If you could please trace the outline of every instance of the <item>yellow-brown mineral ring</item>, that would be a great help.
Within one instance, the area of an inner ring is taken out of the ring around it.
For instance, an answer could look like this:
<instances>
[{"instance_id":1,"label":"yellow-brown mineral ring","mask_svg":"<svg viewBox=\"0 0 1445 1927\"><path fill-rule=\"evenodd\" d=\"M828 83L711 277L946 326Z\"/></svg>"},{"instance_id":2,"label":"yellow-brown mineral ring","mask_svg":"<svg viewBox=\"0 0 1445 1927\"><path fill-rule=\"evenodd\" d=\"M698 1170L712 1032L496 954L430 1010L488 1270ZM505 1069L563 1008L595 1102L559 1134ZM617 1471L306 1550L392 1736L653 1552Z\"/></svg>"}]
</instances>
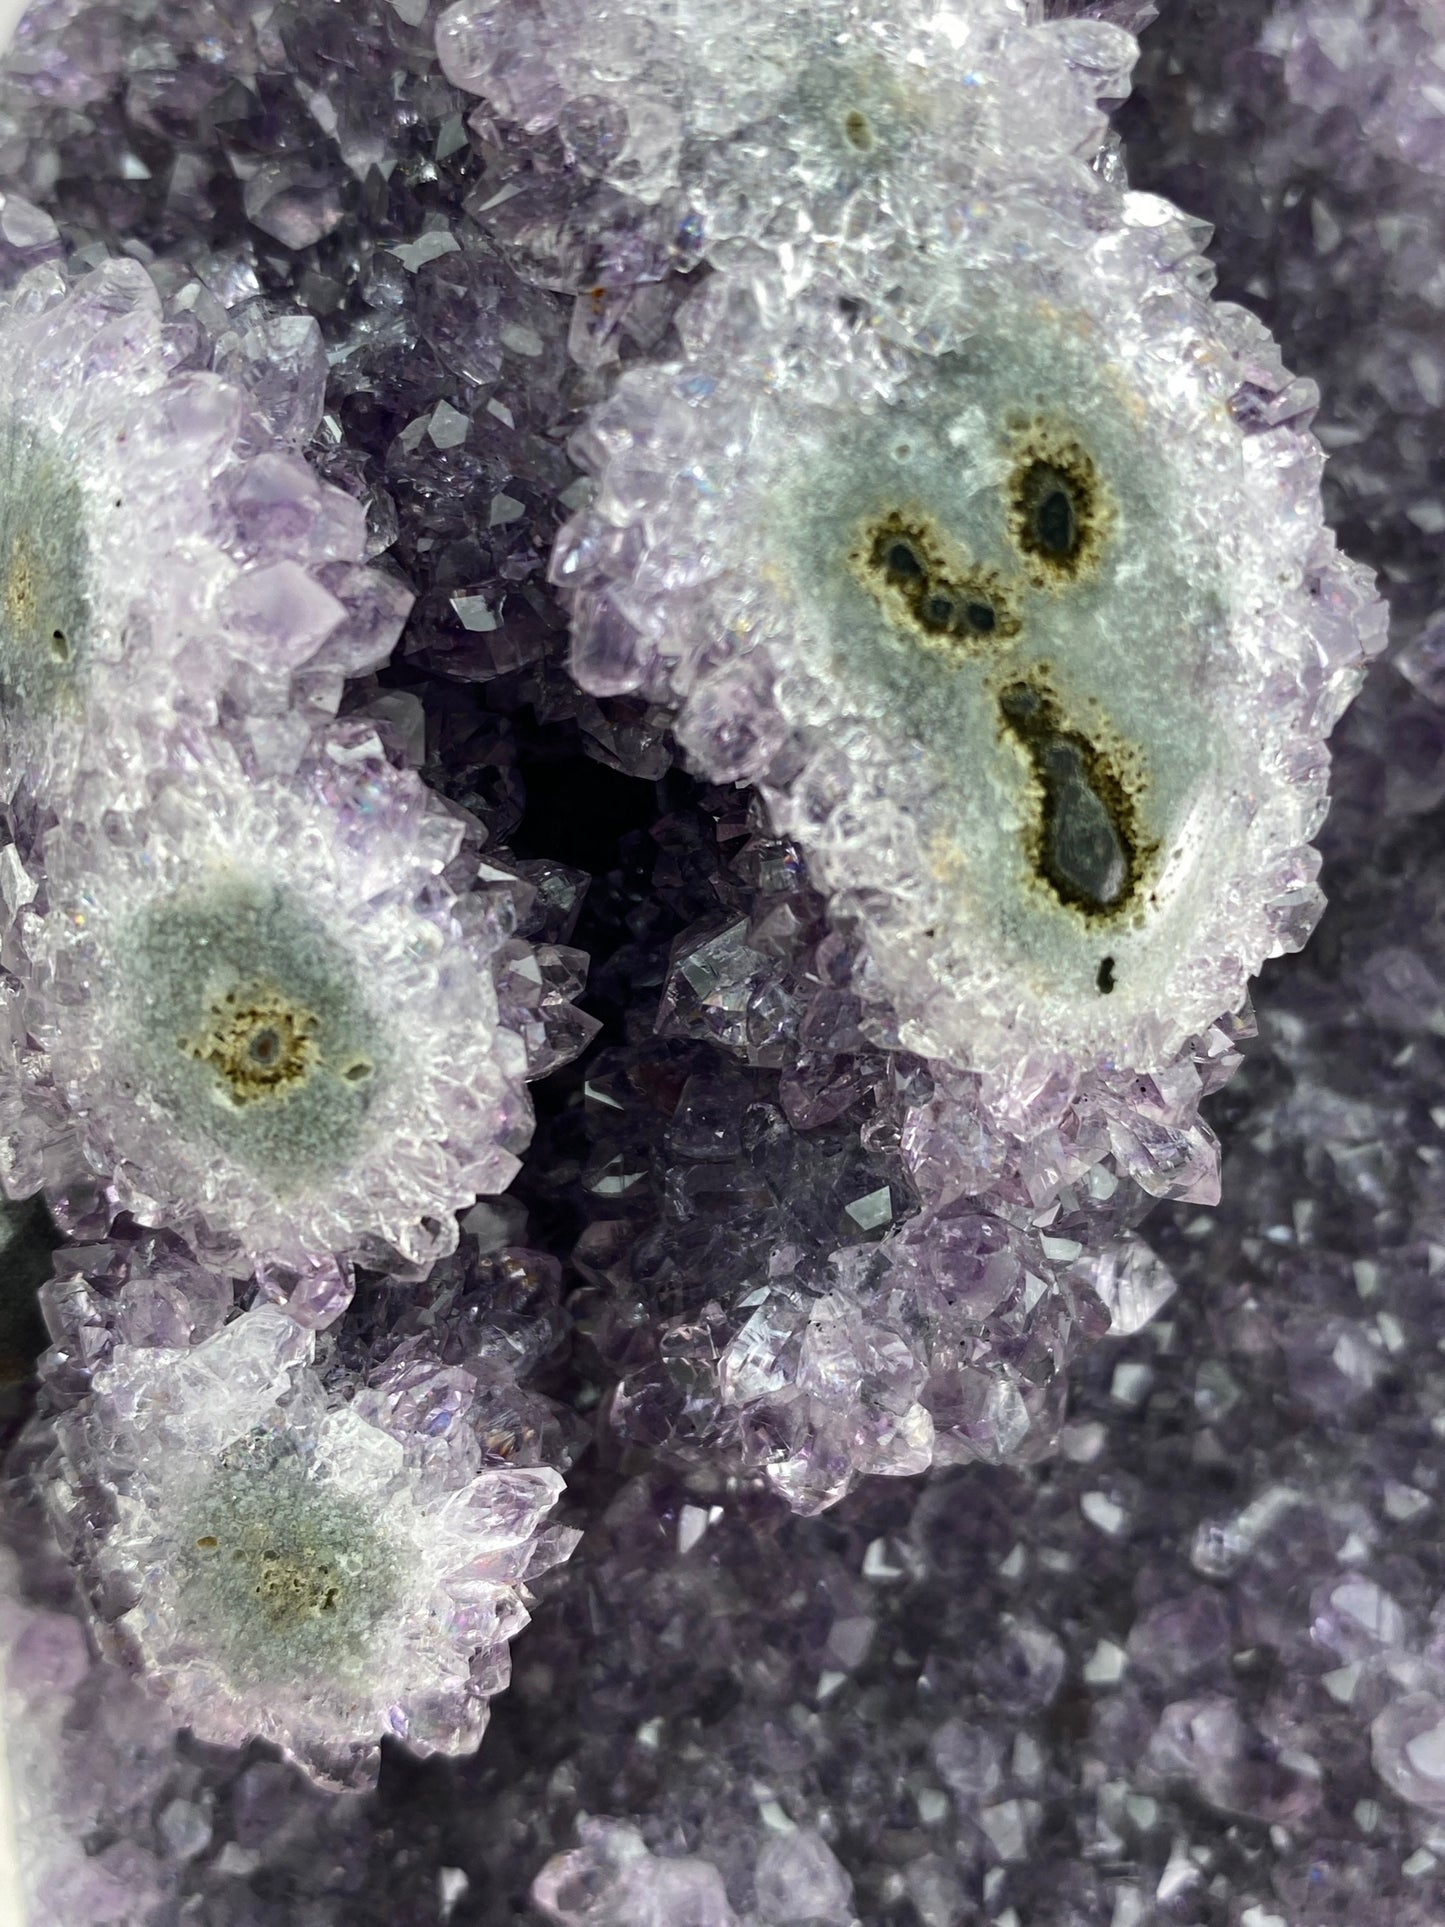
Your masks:
<instances>
[{"instance_id":1,"label":"yellow-brown mineral ring","mask_svg":"<svg viewBox=\"0 0 1445 1927\"><path fill-rule=\"evenodd\" d=\"M1079 439L1062 429L1037 419L1014 438L1007 490L1007 519L1010 536L1036 586L1059 591L1096 573L1115 514L1114 503L1094 461Z\"/></svg>"},{"instance_id":2,"label":"yellow-brown mineral ring","mask_svg":"<svg viewBox=\"0 0 1445 1927\"><path fill-rule=\"evenodd\" d=\"M262 983L231 990L213 1002L205 1025L195 1037L180 1040L186 1054L212 1067L222 1081L230 1101L239 1107L285 1095L306 1081L317 1061L317 1017L271 984Z\"/></svg>"}]
</instances>

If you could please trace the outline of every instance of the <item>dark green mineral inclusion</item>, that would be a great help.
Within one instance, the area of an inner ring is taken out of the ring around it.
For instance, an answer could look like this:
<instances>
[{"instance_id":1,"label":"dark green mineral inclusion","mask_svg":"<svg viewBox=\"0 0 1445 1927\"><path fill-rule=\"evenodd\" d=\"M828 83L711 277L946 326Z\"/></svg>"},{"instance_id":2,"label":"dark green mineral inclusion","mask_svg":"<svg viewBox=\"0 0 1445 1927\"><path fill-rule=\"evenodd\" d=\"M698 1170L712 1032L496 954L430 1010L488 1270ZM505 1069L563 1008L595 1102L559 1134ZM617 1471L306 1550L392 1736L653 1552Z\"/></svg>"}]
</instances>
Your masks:
<instances>
[{"instance_id":1,"label":"dark green mineral inclusion","mask_svg":"<svg viewBox=\"0 0 1445 1927\"><path fill-rule=\"evenodd\" d=\"M1112 514L1110 499L1091 456L1078 442L1038 424L1018 452L1008 487L1008 520L1013 539L1039 581L1059 588L1092 572L1097 564Z\"/></svg>"},{"instance_id":2,"label":"dark green mineral inclusion","mask_svg":"<svg viewBox=\"0 0 1445 1927\"><path fill-rule=\"evenodd\" d=\"M1007 685L999 697L1002 722L1029 756L1042 796L1042 817L1031 853L1038 872L1061 902L1091 917L1105 917L1119 910L1133 893L1142 864L1134 801L1122 775L1087 737L1065 726L1055 698L1030 682L1021 681ZM1113 959L1105 959L1098 973L1098 988L1105 994L1113 989Z\"/></svg>"},{"instance_id":3,"label":"dark green mineral inclusion","mask_svg":"<svg viewBox=\"0 0 1445 1927\"><path fill-rule=\"evenodd\" d=\"M1060 560L1070 557L1078 546L1078 521L1071 492L1061 475L1045 470L1032 477L1035 500L1031 522L1039 546Z\"/></svg>"},{"instance_id":4,"label":"dark green mineral inclusion","mask_svg":"<svg viewBox=\"0 0 1445 1927\"><path fill-rule=\"evenodd\" d=\"M946 560L936 531L922 518L892 510L871 522L854 553L853 567L883 608L935 645L966 654L981 642L1017 634L1019 625L1002 582L991 570Z\"/></svg>"},{"instance_id":5,"label":"dark green mineral inclusion","mask_svg":"<svg viewBox=\"0 0 1445 1927\"><path fill-rule=\"evenodd\" d=\"M867 117L862 111L855 108L847 113L844 120L844 134L850 145L861 152L865 152L872 148L874 143L872 130Z\"/></svg>"}]
</instances>

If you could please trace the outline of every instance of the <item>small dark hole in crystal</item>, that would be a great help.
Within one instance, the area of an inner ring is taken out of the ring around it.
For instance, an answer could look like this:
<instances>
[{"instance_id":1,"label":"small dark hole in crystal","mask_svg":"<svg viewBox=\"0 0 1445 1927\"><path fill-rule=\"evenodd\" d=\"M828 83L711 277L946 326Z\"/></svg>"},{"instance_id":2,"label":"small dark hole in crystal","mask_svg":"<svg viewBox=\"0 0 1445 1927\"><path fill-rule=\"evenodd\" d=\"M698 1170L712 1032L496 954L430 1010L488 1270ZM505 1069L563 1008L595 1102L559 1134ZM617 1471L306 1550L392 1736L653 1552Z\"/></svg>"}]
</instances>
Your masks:
<instances>
[{"instance_id":1,"label":"small dark hole in crystal","mask_svg":"<svg viewBox=\"0 0 1445 1927\"><path fill-rule=\"evenodd\" d=\"M1104 994L1110 994L1115 987L1114 960L1111 956L1103 959L1099 967L1096 979L1097 989Z\"/></svg>"},{"instance_id":2,"label":"small dark hole in crystal","mask_svg":"<svg viewBox=\"0 0 1445 1927\"><path fill-rule=\"evenodd\" d=\"M848 112L844 122L844 129L846 137L852 146L861 151L867 151L873 144L872 132L867 117L858 109Z\"/></svg>"},{"instance_id":3,"label":"small dark hole in crystal","mask_svg":"<svg viewBox=\"0 0 1445 1927\"><path fill-rule=\"evenodd\" d=\"M1068 557L1072 552L1077 542L1077 527L1074 507L1067 489L1056 485L1041 498L1035 511L1034 526L1040 545L1058 557Z\"/></svg>"},{"instance_id":4,"label":"small dark hole in crystal","mask_svg":"<svg viewBox=\"0 0 1445 1927\"><path fill-rule=\"evenodd\" d=\"M1029 755L1043 795L1039 838L1031 856L1039 875L1061 901L1091 915L1102 915L1122 905L1135 885L1140 857L1132 804L1123 782L1099 749L1085 737L1068 728L1052 695L1021 681L998 692L1003 722ZM1107 958L1096 975L1097 988L1105 995L1114 988L1113 959Z\"/></svg>"}]
</instances>

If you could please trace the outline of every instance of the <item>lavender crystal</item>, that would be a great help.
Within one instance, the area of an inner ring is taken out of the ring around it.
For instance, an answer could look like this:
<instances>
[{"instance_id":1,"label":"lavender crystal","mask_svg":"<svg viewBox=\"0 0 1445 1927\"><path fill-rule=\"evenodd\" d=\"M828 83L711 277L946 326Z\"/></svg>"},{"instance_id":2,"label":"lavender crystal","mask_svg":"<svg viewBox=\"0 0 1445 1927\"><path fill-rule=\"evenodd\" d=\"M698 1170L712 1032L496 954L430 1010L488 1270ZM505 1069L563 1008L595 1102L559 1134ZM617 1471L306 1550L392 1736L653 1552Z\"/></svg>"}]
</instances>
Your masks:
<instances>
[{"instance_id":1,"label":"lavender crystal","mask_svg":"<svg viewBox=\"0 0 1445 1927\"><path fill-rule=\"evenodd\" d=\"M55 1927L545 1921L583 1927L1432 1925L1445 1916L1445 1666L1438 1561L1442 715L1437 16L1418 0L1197 0L977 0L962 8L578 8L517 0L38 0L0 72L1 1134L6 1189L0 1286L0 1634L22 1900Z\"/></svg>"}]
</instances>

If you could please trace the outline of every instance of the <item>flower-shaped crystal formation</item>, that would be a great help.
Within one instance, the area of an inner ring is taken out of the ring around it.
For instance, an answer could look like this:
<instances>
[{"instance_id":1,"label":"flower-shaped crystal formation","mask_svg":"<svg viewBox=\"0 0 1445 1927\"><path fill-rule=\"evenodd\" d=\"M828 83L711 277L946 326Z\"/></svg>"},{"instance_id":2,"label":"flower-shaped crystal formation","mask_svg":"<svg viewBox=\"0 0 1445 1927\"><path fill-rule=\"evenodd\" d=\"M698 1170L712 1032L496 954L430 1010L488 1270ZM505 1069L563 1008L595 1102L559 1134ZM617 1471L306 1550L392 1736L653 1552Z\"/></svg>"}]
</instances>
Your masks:
<instances>
[{"instance_id":1,"label":"flower-shaped crystal formation","mask_svg":"<svg viewBox=\"0 0 1445 1927\"><path fill-rule=\"evenodd\" d=\"M235 1272L276 1265L303 1268L334 1253L422 1266L456 1244L455 1210L509 1183L530 1123L524 1041L500 1020L490 960L511 934L506 891L456 894L442 872L466 884L462 823L412 774L389 765L372 725L354 720L316 738L294 779L249 777L225 743L177 738L138 747L118 738L115 774L78 783L70 815L45 837L43 894L20 913L27 985L20 1025L33 1044L20 1049L7 1107L5 1184L17 1195L89 1170L140 1223L179 1230L207 1263Z\"/></svg>"},{"instance_id":2,"label":"flower-shaped crystal formation","mask_svg":"<svg viewBox=\"0 0 1445 1927\"><path fill-rule=\"evenodd\" d=\"M344 675L377 666L395 641L409 599L361 567L366 524L361 504L319 482L303 459L278 444L242 387L208 370L177 366L177 337L166 329L158 288L142 265L113 259L72 280L58 267L34 268L0 304L0 780L6 797L24 777L42 793L62 793L75 774L87 730L125 716L213 723L221 709L254 717L333 713ZM290 426L302 440L319 415L320 387L311 379L322 352L315 324L303 317L291 323L315 348L295 357L294 378L306 389ZM271 387L291 378L278 361Z\"/></svg>"},{"instance_id":3,"label":"flower-shaped crystal formation","mask_svg":"<svg viewBox=\"0 0 1445 1927\"><path fill-rule=\"evenodd\" d=\"M1080 170L1102 141L1105 125L1097 99L1126 93L1136 43L1120 29L1094 21L1041 22L1017 0L971 0L967 7L941 9L911 0L885 10L844 0L788 11L742 0L720 7L689 0L601 9L568 0L459 0L438 22L438 47L448 77L533 133L556 127L580 167L645 202L667 201L715 261L742 243L821 248L856 270L889 241L937 241L946 208L996 174Z\"/></svg>"},{"instance_id":4,"label":"flower-shaped crystal formation","mask_svg":"<svg viewBox=\"0 0 1445 1927\"><path fill-rule=\"evenodd\" d=\"M311 1366L317 1339L278 1308L262 1304L188 1351L116 1345L82 1403L61 1418L53 1506L108 1518L85 1546L83 1572L105 1648L132 1665L202 1739L234 1746L264 1736L327 1784L363 1783L375 1774L379 1738L398 1736L421 1752L470 1750L482 1735L490 1696L507 1682L509 1638L526 1623L523 1578L567 1555L574 1537L542 1528L563 1486L548 1467L491 1467L457 1485L420 1472L401 1432L361 1418L340 1389L325 1390Z\"/></svg>"},{"instance_id":5,"label":"flower-shaped crystal formation","mask_svg":"<svg viewBox=\"0 0 1445 1927\"><path fill-rule=\"evenodd\" d=\"M1088 233L1056 209L1020 199L977 226L972 253L902 284L890 313L864 309L821 282L789 302L771 278L716 275L678 319L686 359L625 374L574 443L599 491L560 536L552 569L574 605L574 672L593 691L637 691L676 707L680 740L705 775L757 782L779 832L797 839L834 912L865 940L860 979L880 1041L1011 1080L1023 1105L1052 1077L1160 1065L1241 998L1262 959L1303 942L1321 907L1310 840L1326 807L1326 734L1356 686L1362 654L1384 637L1365 577L1338 557L1321 517L1317 444L1269 406L1287 382L1269 337L1244 311L1204 301L1187 231L1162 202L1125 196L1114 228Z\"/></svg>"}]
</instances>

